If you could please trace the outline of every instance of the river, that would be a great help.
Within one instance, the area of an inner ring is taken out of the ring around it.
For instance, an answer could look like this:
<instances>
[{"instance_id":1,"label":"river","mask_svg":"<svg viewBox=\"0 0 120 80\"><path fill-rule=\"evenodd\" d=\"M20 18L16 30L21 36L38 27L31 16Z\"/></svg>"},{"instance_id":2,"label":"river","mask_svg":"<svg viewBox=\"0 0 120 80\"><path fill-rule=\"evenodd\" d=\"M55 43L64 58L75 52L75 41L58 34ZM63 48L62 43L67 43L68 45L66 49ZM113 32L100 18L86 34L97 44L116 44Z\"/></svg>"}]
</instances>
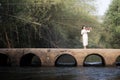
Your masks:
<instances>
[{"instance_id":1,"label":"river","mask_svg":"<svg viewBox=\"0 0 120 80\"><path fill-rule=\"evenodd\" d=\"M120 80L120 67L36 67L38 68L34 67L11 67L13 68L9 67L0 67L0 80Z\"/></svg>"}]
</instances>

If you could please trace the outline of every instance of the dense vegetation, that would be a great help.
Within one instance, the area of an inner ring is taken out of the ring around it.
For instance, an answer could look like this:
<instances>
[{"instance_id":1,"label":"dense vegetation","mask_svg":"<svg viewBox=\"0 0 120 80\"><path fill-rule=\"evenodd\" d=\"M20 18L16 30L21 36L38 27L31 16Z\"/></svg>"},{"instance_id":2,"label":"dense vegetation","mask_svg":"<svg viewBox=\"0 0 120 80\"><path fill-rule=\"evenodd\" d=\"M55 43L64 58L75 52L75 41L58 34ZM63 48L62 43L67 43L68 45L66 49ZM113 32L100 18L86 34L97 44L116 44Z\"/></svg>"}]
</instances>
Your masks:
<instances>
[{"instance_id":1,"label":"dense vegetation","mask_svg":"<svg viewBox=\"0 0 120 80\"><path fill-rule=\"evenodd\" d=\"M101 35L101 39L105 44L104 43L105 47L110 48L120 48L120 0L112 0L112 2L110 6L109 7L108 11L106 13L103 24L103 34Z\"/></svg>"},{"instance_id":2,"label":"dense vegetation","mask_svg":"<svg viewBox=\"0 0 120 80\"><path fill-rule=\"evenodd\" d=\"M119 29L118 31L119 26L119 22L114 22L113 21L114 25L111 25L112 20L118 19L117 18L117 16L116 17L116 18L111 18L107 15L111 15L111 11L109 11L106 15L104 23L105 23L102 27L98 21L96 16L92 15L95 11L94 2L94 0L1 0L0 3L0 47L3 48L49 48L47 47L54 48L82 48L82 45L80 32L82 25L87 25L88 27L92 27L92 31L89 34L89 47L99 48L108 46L106 47L111 47L110 45L114 40L112 39L116 39L119 40L119 36L118 33L120 33ZM116 33L115 31L109 32L114 29L113 28L115 25L116 29L115 27ZM114 16L115 15L117 15L117 11L116 10L116 14L114 12ZM112 9L112 5L111 4L110 10Z\"/></svg>"}]
</instances>

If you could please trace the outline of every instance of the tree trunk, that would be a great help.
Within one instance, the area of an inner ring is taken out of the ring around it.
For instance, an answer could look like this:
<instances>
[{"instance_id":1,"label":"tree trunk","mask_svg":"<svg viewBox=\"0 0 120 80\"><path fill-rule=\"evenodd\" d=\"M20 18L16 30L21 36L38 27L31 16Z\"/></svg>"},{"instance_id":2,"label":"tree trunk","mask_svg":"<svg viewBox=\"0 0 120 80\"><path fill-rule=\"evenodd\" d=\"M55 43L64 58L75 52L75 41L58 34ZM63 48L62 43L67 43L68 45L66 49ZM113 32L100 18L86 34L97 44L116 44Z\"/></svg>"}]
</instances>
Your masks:
<instances>
[{"instance_id":1,"label":"tree trunk","mask_svg":"<svg viewBox=\"0 0 120 80\"><path fill-rule=\"evenodd\" d=\"M7 48L11 48L9 39L6 31L5 32L5 36L7 44Z\"/></svg>"}]
</instances>

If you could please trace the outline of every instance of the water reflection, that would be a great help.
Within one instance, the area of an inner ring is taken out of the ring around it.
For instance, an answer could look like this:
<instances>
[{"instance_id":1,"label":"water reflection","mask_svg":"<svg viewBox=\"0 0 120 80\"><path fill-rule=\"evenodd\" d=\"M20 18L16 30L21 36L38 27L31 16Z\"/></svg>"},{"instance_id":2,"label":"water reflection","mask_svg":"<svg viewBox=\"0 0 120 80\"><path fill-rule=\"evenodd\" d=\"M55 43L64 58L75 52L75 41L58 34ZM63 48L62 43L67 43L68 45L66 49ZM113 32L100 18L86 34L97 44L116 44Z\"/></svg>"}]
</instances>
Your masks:
<instances>
[{"instance_id":1,"label":"water reflection","mask_svg":"<svg viewBox=\"0 0 120 80\"><path fill-rule=\"evenodd\" d=\"M104 67L106 68L101 67L97 68L93 67L46 67L34 68L26 67L22 68L18 67L10 68L9 67L3 68L4 67L0 68L0 79L3 80L120 80L120 70L119 66L118 68L112 68L110 67L111 68Z\"/></svg>"}]
</instances>

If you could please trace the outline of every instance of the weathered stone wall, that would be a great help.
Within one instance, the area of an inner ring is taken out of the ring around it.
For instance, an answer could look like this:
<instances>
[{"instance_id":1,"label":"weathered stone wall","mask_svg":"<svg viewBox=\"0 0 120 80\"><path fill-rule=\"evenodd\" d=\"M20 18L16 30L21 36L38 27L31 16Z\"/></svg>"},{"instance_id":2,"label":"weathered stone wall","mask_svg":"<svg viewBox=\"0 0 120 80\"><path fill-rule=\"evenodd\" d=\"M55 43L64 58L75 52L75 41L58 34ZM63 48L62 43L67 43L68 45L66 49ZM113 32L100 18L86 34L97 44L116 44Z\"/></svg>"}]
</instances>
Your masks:
<instances>
[{"instance_id":1,"label":"weathered stone wall","mask_svg":"<svg viewBox=\"0 0 120 80\"><path fill-rule=\"evenodd\" d=\"M9 57L12 64L12 66L19 66L20 64L20 60L23 55L30 53L34 54L40 58L42 65L43 66L55 66L55 62L58 57L63 54L69 54L73 56L76 60L77 62L77 66L83 66L84 61L87 56L93 54L94 54L102 56L105 61L105 65L108 66L114 66L116 61L117 57L120 56L120 49L64 49L60 48L62 49L58 48L14 48L12 49L0 49L0 53L7 55Z\"/></svg>"}]
</instances>

